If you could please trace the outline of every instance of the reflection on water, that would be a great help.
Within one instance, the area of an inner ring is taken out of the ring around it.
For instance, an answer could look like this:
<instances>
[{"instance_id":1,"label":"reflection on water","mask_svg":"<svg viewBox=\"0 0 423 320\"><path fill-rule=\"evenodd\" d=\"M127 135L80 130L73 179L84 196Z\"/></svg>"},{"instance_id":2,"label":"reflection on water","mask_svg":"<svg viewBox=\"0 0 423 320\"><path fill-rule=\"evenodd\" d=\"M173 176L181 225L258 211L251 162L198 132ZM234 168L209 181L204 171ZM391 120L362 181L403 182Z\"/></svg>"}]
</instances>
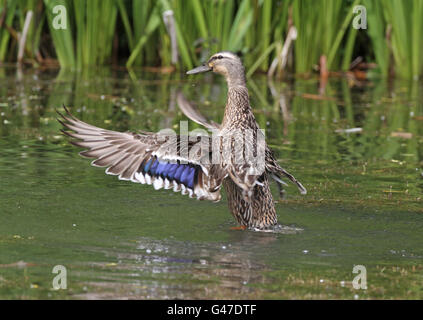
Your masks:
<instances>
[{"instance_id":1,"label":"reflection on water","mask_svg":"<svg viewBox=\"0 0 423 320\"><path fill-rule=\"evenodd\" d=\"M224 201L217 204L195 201L183 196L121 181L105 175L102 169L92 168L60 134L60 125L55 119L55 109L64 104L83 120L105 128L122 131L140 129L154 131L167 127L178 130L179 121L186 119L175 104L175 91L180 88L212 120L219 122L223 115L226 88L220 79L211 75L191 80L179 75L161 75L136 73L130 77L123 71L98 69L87 75L32 70L19 73L13 68L1 68L0 76L0 298L353 298L357 293L351 286L353 265L360 264L367 266L369 290L359 293L359 298L421 298L422 252L421 247L423 170L423 115L422 84L417 82L386 82L379 79L356 84L346 79L330 80L324 89L314 79L272 83L261 77L249 80L251 99L258 122L265 129L268 142L276 152L282 164L304 182L309 192L306 196L298 194L295 186L288 186L286 199L278 201L277 209L283 228L275 233L229 230L234 224ZM52 267L59 263L69 269L69 289L63 292L51 291ZM190 130L199 127L190 121Z\"/></svg>"},{"instance_id":2,"label":"reflection on water","mask_svg":"<svg viewBox=\"0 0 423 320\"><path fill-rule=\"evenodd\" d=\"M102 274L91 283L91 290L79 296L85 298L103 298L116 296L117 292L120 297L156 299L215 298L235 295L251 295L254 290L247 284L263 281L262 271L267 269L266 265L251 258L249 252L244 250L242 246L237 245L214 243L194 243L186 241L153 240L146 238L136 240L136 251L130 252L120 250L104 252L107 258L117 261L112 272L107 271ZM102 248L88 248L88 250L105 250ZM117 290L115 283L116 279L120 284ZM102 266L95 264L96 269Z\"/></svg>"}]
</instances>

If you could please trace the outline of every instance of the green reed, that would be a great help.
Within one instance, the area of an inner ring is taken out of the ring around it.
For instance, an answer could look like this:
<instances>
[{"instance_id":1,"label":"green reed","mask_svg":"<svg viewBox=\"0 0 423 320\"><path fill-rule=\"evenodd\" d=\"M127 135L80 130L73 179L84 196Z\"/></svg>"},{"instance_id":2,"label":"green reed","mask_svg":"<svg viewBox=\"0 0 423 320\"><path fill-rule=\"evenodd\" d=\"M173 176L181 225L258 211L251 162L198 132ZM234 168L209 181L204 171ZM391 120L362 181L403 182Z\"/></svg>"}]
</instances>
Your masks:
<instances>
[{"instance_id":1,"label":"green reed","mask_svg":"<svg viewBox=\"0 0 423 320\"><path fill-rule=\"evenodd\" d=\"M88 66L105 65L112 61L130 66L174 67L185 70L205 61L210 54L222 50L230 50L243 55L244 62L250 75L257 71L267 72L272 62L280 56L290 27L295 26L299 35L292 44L287 67L289 71L309 76L317 71L322 56L326 57L326 67L329 71L348 70L351 62L361 53L367 62L377 62L376 72L386 77L393 71L401 78L418 78L423 72L423 64L419 56L423 48L423 37L421 33L423 28L423 2L419 0L345 0L202 0L11 0L0 0L0 18L3 23L0 33L0 61L12 62L16 60L18 46L17 37L22 30L26 13L31 9L34 13L25 48L25 59L36 62L42 61L41 56L56 56L62 68L82 69ZM171 36L162 16L167 10L173 13L178 55L178 61L176 65L172 60ZM367 10L367 30L352 29L353 8L357 5L364 5ZM67 8L67 28L57 30L51 25L55 15L52 11L57 4ZM278 60L277 75L283 72Z\"/></svg>"},{"instance_id":2,"label":"green reed","mask_svg":"<svg viewBox=\"0 0 423 320\"><path fill-rule=\"evenodd\" d=\"M73 34L72 27L67 23L67 29L56 29L52 24L54 18L53 13L53 8L57 5L61 5L67 8L71 8L71 2L68 0L44 0L45 5L49 24L49 28L52 39L57 57L60 64L62 68L67 69L76 69L76 60L75 56ZM67 11L66 16L67 19L70 20L70 12Z\"/></svg>"},{"instance_id":3,"label":"green reed","mask_svg":"<svg viewBox=\"0 0 423 320\"><path fill-rule=\"evenodd\" d=\"M5 61L12 61L16 60L19 47L19 40L28 12L32 10L33 14L29 27L24 48L25 54L25 58L35 62L35 60L39 54L40 41L45 20L45 14L40 4L40 0L0 0L0 20L2 20L2 25L0 29L0 62Z\"/></svg>"},{"instance_id":4,"label":"green reed","mask_svg":"<svg viewBox=\"0 0 423 320\"><path fill-rule=\"evenodd\" d=\"M352 29L351 22L353 15L352 8L361 2L357 0L353 2L346 2L334 0L323 0L317 1L297 0L293 2L293 11L294 23L298 31L298 37L295 43L295 64L297 73L308 73L312 70L314 65L318 65L321 56L325 56L327 60L327 70L340 69L341 55L351 57L353 48L351 42L348 46L342 47L341 44L347 29Z\"/></svg>"},{"instance_id":5,"label":"green reed","mask_svg":"<svg viewBox=\"0 0 423 320\"><path fill-rule=\"evenodd\" d=\"M398 75L405 78L417 78L422 72L423 64L420 55L423 49L423 22L421 18L423 11L423 3L418 0L401 1L395 0L389 0L383 2L384 13L388 22L392 27L392 39L391 37L392 52L395 62L395 70Z\"/></svg>"},{"instance_id":6,"label":"green reed","mask_svg":"<svg viewBox=\"0 0 423 320\"><path fill-rule=\"evenodd\" d=\"M72 1L66 0L44 0L49 22L49 29L57 56L61 66L66 68L77 69L79 70L88 66L102 65L110 62L112 52L113 40L116 30L116 24L118 8L114 0L76 0ZM66 7L67 27L64 29L57 29L51 24L54 17L52 10L56 5L62 5Z\"/></svg>"},{"instance_id":7,"label":"green reed","mask_svg":"<svg viewBox=\"0 0 423 320\"><path fill-rule=\"evenodd\" d=\"M4 17L3 24L11 26L16 13L18 0L1 0L0 5L0 16L4 16L3 15L6 9L6 13ZM8 50L10 38L10 33L4 25L0 30L0 62L4 62L7 57Z\"/></svg>"}]
</instances>

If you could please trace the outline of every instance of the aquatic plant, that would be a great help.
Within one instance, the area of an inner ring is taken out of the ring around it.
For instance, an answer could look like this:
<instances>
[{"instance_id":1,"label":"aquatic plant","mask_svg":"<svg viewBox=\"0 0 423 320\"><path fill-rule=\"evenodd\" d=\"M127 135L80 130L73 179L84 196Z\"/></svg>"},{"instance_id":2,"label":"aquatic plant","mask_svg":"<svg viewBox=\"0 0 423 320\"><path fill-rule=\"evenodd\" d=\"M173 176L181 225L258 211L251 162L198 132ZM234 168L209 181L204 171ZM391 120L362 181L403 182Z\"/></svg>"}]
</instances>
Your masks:
<instances>
[{"instance_id":1,"label":"aquatic plant","mask_svg":"<svg viewBox=\"0 0 423 320\"><path fill-rule=\"evenodd\" d=\"M308 76L319 69L324 72L344 70L348 71L353 60L359 55L367 62L376 62L378 68L373 71L383 76L394 74L402 78L418 78L423 72L423 63L418 59L423 47L422 27L423 2L416 0L403 1L397 0L351 0L347 1L327 0L308 1L304 0L158 0L90 0L0 0L0 62L13 62L17 60L20 36L29 12L33 13L26 36L23 53L25 61L35 65L45 63L55 56L62 68L76 69L113 63L128 66L159 67L163 70L188 69L201 62L213 52L228 50L243 54L249 76L258 71L281 75L284 70ZM367 17L367 29L359 30L352 27L352 22L356 14L353 10L358 5L365 6ZM59 5L66 7L67 29L57 29L51 23L58 13L52 9ZM295 28L297 37L288 39L289 31ZM288 41L291 45L284 48Z\"/></svg>"}]
</instances>

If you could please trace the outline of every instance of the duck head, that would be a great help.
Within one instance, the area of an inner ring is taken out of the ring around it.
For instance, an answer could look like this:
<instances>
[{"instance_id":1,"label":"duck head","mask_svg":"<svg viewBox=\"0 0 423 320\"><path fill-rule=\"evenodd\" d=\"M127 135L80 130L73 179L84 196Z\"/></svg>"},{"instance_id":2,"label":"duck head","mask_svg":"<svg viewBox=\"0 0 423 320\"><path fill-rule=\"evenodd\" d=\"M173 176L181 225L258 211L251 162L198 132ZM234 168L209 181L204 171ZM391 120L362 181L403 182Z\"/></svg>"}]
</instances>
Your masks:
<instances>
[{"instance_id":1,"label":"duck head","mask_svg":"<svg viewBox=\"0 0 423 320\"><path fill-rule=\"evenodd\" d=\"M212 55L206 63L187 72L188 75L202 73L210 71L223 75L226 79L229 86L241 85L245 86L245 72L244 67L241 60L238 56L231 52L226 51L222 51Z\"/></svg>"}]
</instances>

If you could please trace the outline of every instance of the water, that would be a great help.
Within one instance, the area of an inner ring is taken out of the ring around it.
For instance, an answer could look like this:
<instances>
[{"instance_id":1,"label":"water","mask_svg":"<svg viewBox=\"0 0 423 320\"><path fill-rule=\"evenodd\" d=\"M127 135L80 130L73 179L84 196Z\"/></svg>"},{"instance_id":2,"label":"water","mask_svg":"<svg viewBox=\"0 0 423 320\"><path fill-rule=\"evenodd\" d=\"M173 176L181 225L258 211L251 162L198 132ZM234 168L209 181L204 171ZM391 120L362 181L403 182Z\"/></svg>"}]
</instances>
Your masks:
<instances>
[{"instance_id":1,"label":"water","mask_svg":"<svg viewBox=\"0 0 423 320\"><path fill-rule=\"evenodd\" d=\"M228 211L225 199L218 203L200 202L170 191L154 191L152 187L125 182L104 174L104 169L91 167L89 161L78 156L79 149L70 145L60 132L54 109L66 104L80 118L96 125L119 131L142 129L153 131L168 127L178 130L179 120L185 120L175 102L175 91L181 89L210 118L219 123L223 114L226 90L222 80L212 74L191 79L137 72L130 77L123 71L99 70L87 75L59 74L54 71L18 71L13 68L2 68L0 76L0 299L55 299L130 298L167 299L179 298L290 299L314 299L423 298L423 211L422 200L423 178L423 116L422 83L371 81L356 84L344 79L332 79L319 97L319 83L313 79L270 83L259 77L249 81L251 99L259 123L283 165L305 184L309 193L302 197L292 184L287 189L287 198L276 203L279 221L287 227L279 233L268 233L230 230L236 225ZM64 265L67 271L67 290L52 290L55 265ZM364 265L367 271L367 290L353 288L353 265ZM190 122L190 130L199 127Z\"/></svg>"}]
</instances>

